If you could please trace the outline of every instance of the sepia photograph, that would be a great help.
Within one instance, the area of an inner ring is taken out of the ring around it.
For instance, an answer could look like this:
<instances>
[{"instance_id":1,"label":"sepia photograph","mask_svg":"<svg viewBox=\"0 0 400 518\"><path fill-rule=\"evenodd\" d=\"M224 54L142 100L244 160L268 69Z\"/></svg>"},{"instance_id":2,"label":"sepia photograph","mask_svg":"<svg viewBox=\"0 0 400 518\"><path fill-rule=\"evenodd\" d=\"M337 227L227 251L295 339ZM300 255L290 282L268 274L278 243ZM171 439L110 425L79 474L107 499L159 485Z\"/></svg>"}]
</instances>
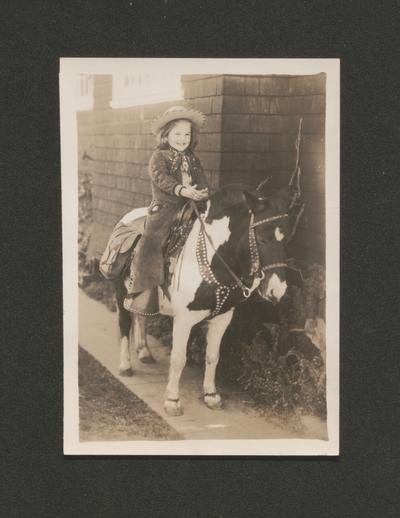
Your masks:
<instances>
[{"instance_id":1,"label":"sepia photograph","mask_svg":"<svg viewBox=\"0 0 400 518\"><path fill-rule=\"evenodd\" d=\"M64 352L64 453L69 455L339 455L339 298L340 62L336 59L234 59L62 58L60 62L60 101L63 225Z\"/></svg>"}]
</instances>

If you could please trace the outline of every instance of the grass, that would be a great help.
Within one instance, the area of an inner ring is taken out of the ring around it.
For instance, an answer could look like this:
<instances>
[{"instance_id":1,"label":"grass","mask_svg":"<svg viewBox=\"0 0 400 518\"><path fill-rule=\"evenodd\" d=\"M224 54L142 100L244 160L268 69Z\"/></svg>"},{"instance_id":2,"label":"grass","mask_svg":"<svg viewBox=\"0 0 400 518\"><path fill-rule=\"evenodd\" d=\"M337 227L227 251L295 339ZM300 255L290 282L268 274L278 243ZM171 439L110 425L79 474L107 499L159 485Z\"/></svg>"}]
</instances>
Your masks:
<instances>
[{"instance_id":1,"label":"grass","mask_svg":"<svg viewBox=\"0 0 400 518\"><path fill-rule=\"evenodd\" d=\"M154 412L142 401L111 375L112 374L80 346L79 351L79 398L80 420L80 441L123 441L146 440L177 440L184 438L168 425L158 414Z\"/></svg>"}]
</instances>

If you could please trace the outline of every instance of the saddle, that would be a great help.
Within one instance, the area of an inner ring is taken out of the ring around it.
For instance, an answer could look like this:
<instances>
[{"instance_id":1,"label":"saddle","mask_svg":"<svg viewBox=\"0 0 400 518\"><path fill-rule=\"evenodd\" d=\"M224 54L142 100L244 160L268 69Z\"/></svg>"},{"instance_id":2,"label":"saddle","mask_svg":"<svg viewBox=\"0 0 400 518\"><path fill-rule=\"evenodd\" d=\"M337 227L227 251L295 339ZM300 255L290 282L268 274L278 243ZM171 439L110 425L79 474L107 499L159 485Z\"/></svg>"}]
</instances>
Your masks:
<instances>
[{"instance_id":1,"label":"saddle","mask_svg":"<svg viewBox=\"0 0 400 518\"><path fill-rule=\"evenodd\" d=\"M127 268L131 261L134 250L140 239L144 231L146 222L146 216L142 216L127 224L122 220L114 227L99 263L99 270L106 279L115 279ZM193 225L195 217L193 208L188 201L178 213L172 224L170 233L163 251L164 258L167 272L171 258L177 257L180 251L184 245L187 237Z\"/></svg>"},{"instance_id":2,"label":"saddle","mask_svg":"<svg viewBox=\"0 0 400 518\"><path fill-rule=\"evenodd\" d=\"M127 224L121 221L114 227L99 263L99 270L106 279L115 279L122 273L130 262L133 251L144 231L146 217L142 216Z\"/></svg>"}]
</instances>

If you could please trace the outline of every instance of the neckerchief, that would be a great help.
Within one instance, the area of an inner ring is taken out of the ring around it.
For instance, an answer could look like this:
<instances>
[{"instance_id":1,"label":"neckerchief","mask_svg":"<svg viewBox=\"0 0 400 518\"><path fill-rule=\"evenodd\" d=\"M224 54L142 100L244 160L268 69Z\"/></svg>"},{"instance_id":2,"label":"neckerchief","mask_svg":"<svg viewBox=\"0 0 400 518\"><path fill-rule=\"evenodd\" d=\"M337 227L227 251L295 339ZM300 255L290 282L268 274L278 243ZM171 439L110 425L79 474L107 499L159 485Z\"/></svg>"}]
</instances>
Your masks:
<instances>
[{"instance_id":1,"label":"neckerchief","mask_svg":"<svg viewBox=\"0 0 400 518\"><path fill-rule=\"evenodd\" d=\"M192 174L191 176L189 157L185 151L181 152L171 147L169 149L172 157L171 172L173 174L178 171L179 171L182 177L182 185L192 185Z\"/></svg>"}]
</instances>

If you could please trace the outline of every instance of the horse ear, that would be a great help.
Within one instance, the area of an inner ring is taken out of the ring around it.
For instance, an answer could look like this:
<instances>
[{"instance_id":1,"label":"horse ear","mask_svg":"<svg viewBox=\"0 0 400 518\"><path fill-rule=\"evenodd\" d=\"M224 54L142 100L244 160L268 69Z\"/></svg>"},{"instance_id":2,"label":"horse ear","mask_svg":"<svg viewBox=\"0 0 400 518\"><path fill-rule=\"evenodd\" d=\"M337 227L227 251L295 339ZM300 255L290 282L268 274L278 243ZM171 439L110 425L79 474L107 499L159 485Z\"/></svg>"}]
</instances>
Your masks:
<instances>
[{"instance_id":1,"label":"horse ear","mask_svg":"<svg viewBox=\"0 0 400 518\"><path fill-rule=\"evenodd\" d=\"M247 205L252 212L256 212L265 208L268 203L266 199L259 195L259 194L245 190L243 191L244 195Z\"/></svg>"}]
</instances>

